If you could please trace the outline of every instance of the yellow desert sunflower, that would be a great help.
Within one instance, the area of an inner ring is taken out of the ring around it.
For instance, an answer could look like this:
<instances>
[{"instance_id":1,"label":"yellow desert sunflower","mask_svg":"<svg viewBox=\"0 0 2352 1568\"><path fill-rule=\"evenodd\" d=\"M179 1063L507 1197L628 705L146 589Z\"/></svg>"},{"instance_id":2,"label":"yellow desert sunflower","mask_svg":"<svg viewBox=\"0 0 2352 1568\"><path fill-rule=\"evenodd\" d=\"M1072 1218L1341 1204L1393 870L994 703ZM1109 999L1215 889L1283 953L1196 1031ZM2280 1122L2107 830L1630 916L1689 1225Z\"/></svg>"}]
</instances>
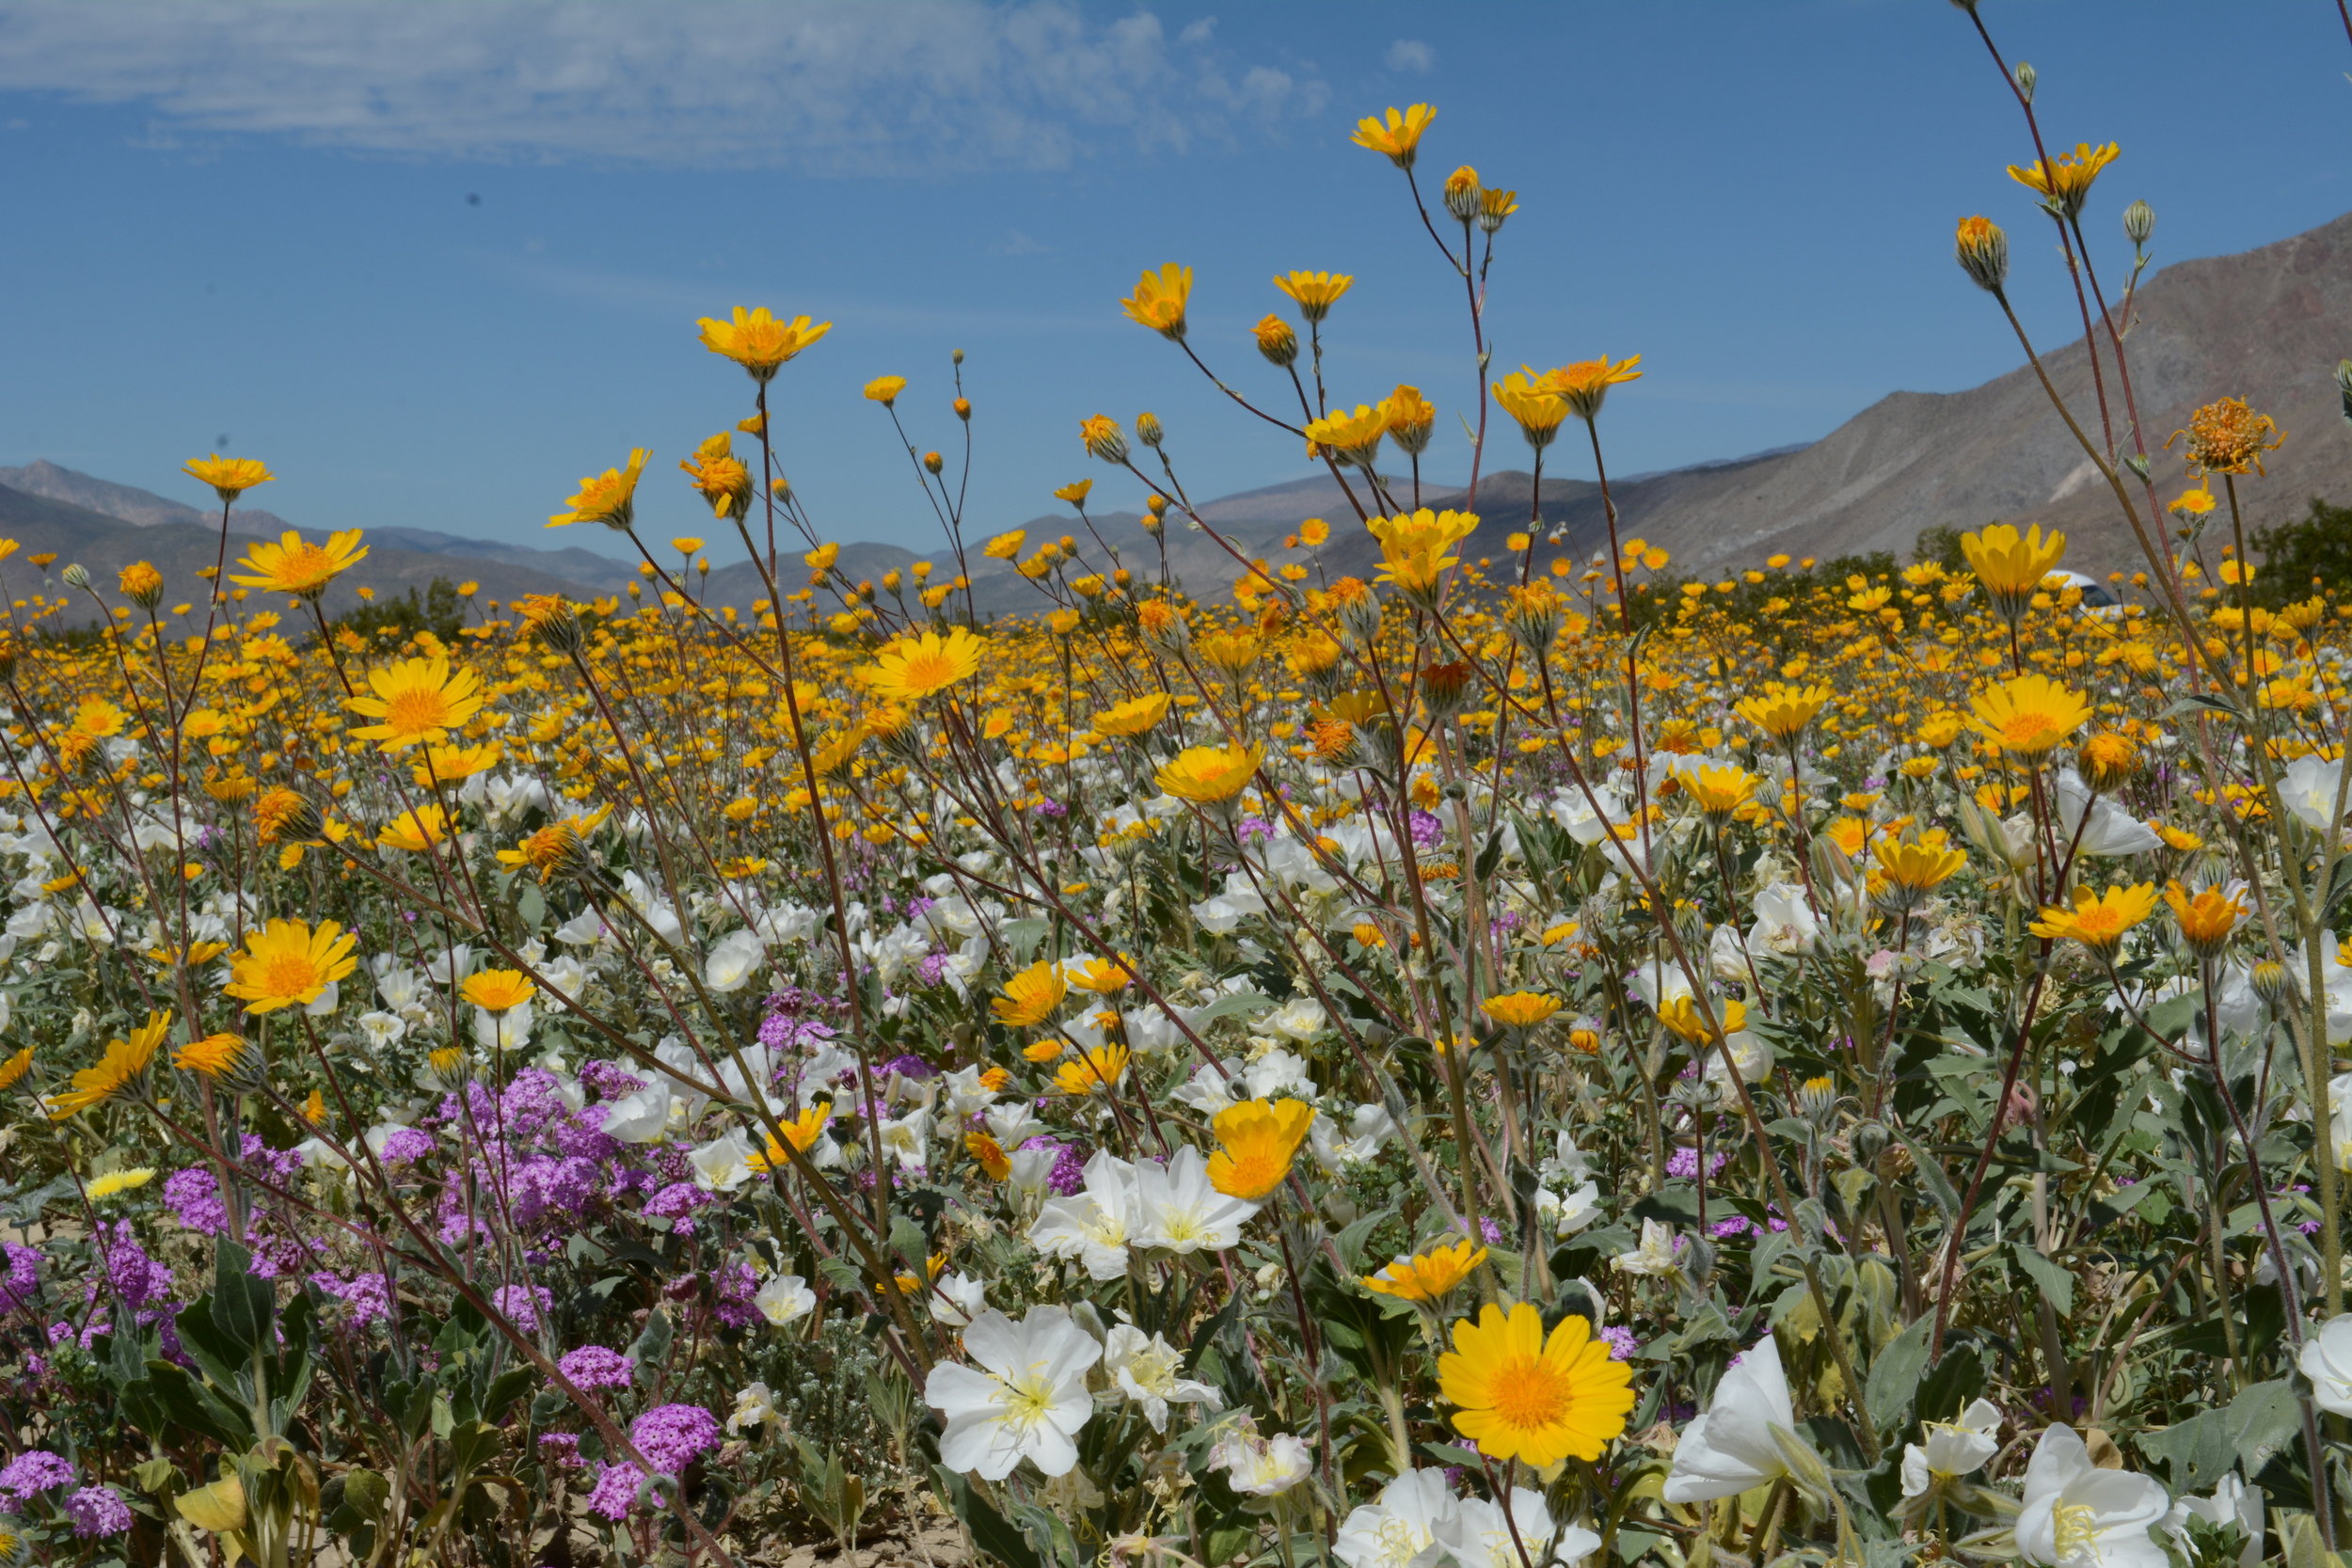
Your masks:
<instances>
[{"instance_id":1,"label":"yellow desert sunflower","mask_svg":"<svg viewBox=\"0 0 2352 1568\"><path fill-rule=\"evenodd\" d=\"M903 704L917 703L964 680L977 673L985 646L979 638L961 626L945 633L928 632L917 638L907 638L881 653L864 673L868 689L886 701Z\"/></svg>"},{"instance_id":2,"label":"yellow desert sunflower","mask_svg":"<svg viewBox=\"0 0 2352 1568\"><path fill-rule=\"evenodd\" d=\"M1384 116L1360 119L1357 132L1350 138L1353 143L1386 155L1400 168L1409 169L1415 162L1419 141L1437 114L1434 105L1414 104L1401 112L1391 105Z\"/></svg>"},{"instance_id":3,"label":"yellow desert sunflower","mask_svg":"<svg viewBox=\"0 0 2352 1568\"><path fill-rule=\"evenodd\" d=\"M2067 546L2066 535L2054 530L2045 540L2039 525L2022 533L2012 525L1997 524L1961 536L1962 552L1997 611L2012 622L2027 607L2042 581L2062 561Z\"/></svg>"},{"instance_id":4,"label":"yellow desert sunflower","mask_svg":"<svg viewBox=\"0 0 2352 1568\"><path fill-rule=\"evenodd\" d=\"M1410 513L1369 519L1365 526L1382 547L1382 568L1376 579L1427 599L1447 569L1458 563L1460 557L1447 553L1478 527L1479 519L1475 514L1422 508Z\"/></svg>"},{"instance_id":5,"label":"yellow desert sunflower","mask_svg":"<svg viewBox=\"0 0 2352 1568\"><path fill-rule=\"evenodd\" d=\"M739 519L747 515L755 489L747 467L732 453L732 432L723 430L702 443L691 457L680 461L679 467L688 477L691 486L712 507L714 518Z\"/></svg>"},{"instance_id":6,"label":"yellow desert sunflower","mask_svg":"<svg viewBox=\"0 0 2352 1568\"><path fill-rule=\"evenodd\" d=\"M173 1065L181 1069L216 1080L237 1069L244 1060L248 1048L246 1039L231 1033L217 1032L183 1045L172 1056Z\"/></svg>"},{"instance_id":7,"label":"yellow desert sunflower","mask_svg":"<svg viewBox=\"0 0 2352 1568\"><path fill-rule=\"evenodd\" d=\"M2079 692L2039 673L2022 675L1976 694L1970 702L1975 714L1970 726L2002 751L2028 757L2046 755L2090 719L2090 705Z\"/></svg>"},{"instance_id":8,"label":"yellow desert sunflower","mask_svg":"<svg viewBox=\"0 0 2352 1568\"><path fill-rule=\"evenodd\" d=\"M2248 911L2241 893L2233 886L2207 886L2192 892L2176 880L2168 883L2163 897L2185 942L2201 960L2215 958L2225 948Z\"/></svg>"},{"instance_id":9,"label":"yellow desert sunflower","mask_svg":"<svg viewBox=\"0 0 2352 1568\"><path fill-rule=\"evenodd\" d=\"M1398 1258L1374 1275L1360 1279L1363 1286L1371 1291L1414 1302L1431 1302L1442 1297L1468 1277L1488 1256L1487 1249L1465 1238L1413 1256Z\"/></svg>"},{"instance_id":10,"label":"yellow desert sunflower","mask_svg":"<svg viewBox=\"0 0 2352 1568\"><path fill-rule=\"evenodd\" d=\"M329 985L350 974L356 967L356 937L332 920L320 922L315 928L301 920L277 919L248 934L245 950L230 958L231 977L223 993L245 1002L248 1012L262 1013L316 1002Z\"/></svg>"},{"instance_id":11,"label":"yellow desert sunflower","mask_svg":"<svg viewBox=\"0 0 2352 1568\"><path fill-rule=\"evenodd\" d=\"M1609 388L1641 378L1643 372L1638 369L1642 356L1636 354L1622 361L1612 361L1605 356L1555 368L1537 376L1531 371L1527 372L1533 384L1564 399L1574 415L1589 422L1597 416Z\"/></svg>"},{"instance_id":12,"label":"yellow desert sunflower","mask_svg":"<svg viewBox=\"0 0 2352 1568\"><path fill-rule=\"evenodd\" d=\"M1120 737L1132 737L1146 733L1164 720L1171 705L1171 695L1162 692L1123 702L1096 712L1089 721L1090 727L1100 735Z\"/></svg>"},{"instance_id":13,"label":"yellow desert sunflower","mask_svg":"<svg viewBox=\"0 0 2352 1568\"><path fill-rule=\"evenodd\" d=\"M1768 680L1759 693L1740 699L1734 705L1735 711L1783 744L1791 744L1836 694L1827 685L1816 684L1799 687Z\"/></svg>"},{"instance_id":14,"label":"yellow desert sunflower","mask_svg":"<svg viewBox=\"0 0 2352 1568\"><path fill-rule=\"evenodd\" d=\"M633 496L644 467L651 452L645 448L633 448L624 468L609 468L600 476L583 476L575 494L566 500L570 510L550 515L547 527L557 527L581 522L598 522L617 531L626 531L633 525Z\"/></svg>"},{"instance_id":15,"label":"yellow desert sunflower","mask_svg":"<svg viewBox=\"0 0 2352 1568\"><path fill-rule=\"evenodd\" d=\"M1298 304L1305 318L1311 322L1319 322L1325 318L1330 307L1351 288L1354 280L1353 276L1326 272L1294 271L1273 278L1276 287Z\"/></svg>"},{"instance_id":16,"label":"yellow desert sunflower","mask_svg":"<svg viewBox=\"0 0 2352 1568\"><path fill-rule=\"evenodd\" d=\"M1384 409L1359 404L1351 413L1337 407L1327 417L1309 421L1305 427L1310 458L1321 457L1327 451L1341 463L1368 467L1373 464L1389 423Z\"/></svg>"},{"instance_id":17,"label":"yellow desert sunflower","mask_svg":"<svg viewBox=\"0 0 2352 1568\"><path fill-rule=\"evenodd\" d=\"M0 1062L0 1093L12 1088L27 1075L32 1062L33 1051L31 1045L26 1045Z\"/></svg>"},{"instance_id":18,"label":"yellow desert sunflower","mask_svg":"<svg viewBox=\"0 0 2352 1568\"><path fill-rule=\"evenodd\" d=\"M1192 284L1192 269L1170 261L1155 272L1147 270L1140 275L1134 295L1120 302L1127 318L1150 327L1173 341L1181 341L1185 334L1188 294Z\"/></svg>"},{"instance_id":19,"label":"yellow desert sunflower","mask_svg":"<svg viewBox=\"0 0 2352 1568\"><path fill-rule=\"evenodd\" d=\"M352 738L376 741L385 752L396 752L421 742L438 744L476 716L484 705L479 672L469 666L453 669L444 655L427 658L409 658L369 672L368 682L373 694L349 698L345 706L378 722L350 731Z\"/></svg>"},{"instance_id":20,"label":"yellow desert sunflower","mask_svg":"<svg viewBox=\"0 0 2352 1568\"><path fill-rule=\"evenodd\" d=\"M167 1011L155 1011L126 1039L118 1037L110 1041L97 1065L75 1071L67 1089L46 1099L44 1107L53 1120L60 1120L103 1103L142 1084L153 1056L168 1031L172 1016Z\"/></svg>"},{"instance_id":21,"label":"yellow desert sunflower","mask_svg":"<svg viewBox=\"0 0 2352 1568\"><path fill-rule=\"evenodd\" d=\"M1436 409L1416 387L1400 384L1380 406L1386 422L1388 436L1407 455L1416 455L1425 450L1434 435Z\"/></svg>"},{"instance_id":22,"label":"yellow desert sunflower","mask_svg":"<svg viewBox=\"0 0 2352 1568\"><path fill-rule=\"evenodd\" d=\"M1563 1005L1560 999L1548 993L1533 991L1516 991L1487 998L1479 1004L1481 1011L1495 1023L1513 1028L1532 1028L1543 1022L1559 1011Z\"/></svg>"},{"instance_id":23,"label":"yellow desert sunflower","mask_svg":"<svg viewBox=\"0 0 2352 1568\"><path fill-rule=\"evenodd\" d=\"M2095 178L2120 155L2120 144L2110 142L2098 147L2079 142L2074 151L2050 160L2037 159L2031 166L2009 166L2010 178L2041 194L2060 215L2070 220L2079 215Z\"/></svg>"},{"instance_id":24,"label":"yellow desert sunflower","mask_svg":"<svg viewBox=\"0 0 2352 1568\"><path fill-rule=\"evenodd\" d=\"M305 600L315 600L324 594L334 578L370 554L368 548L359 543L362 531L351 530L331 533L323 545L309 543L294 531L285 531L278 541L252 545L237 563L251 575L231 574L230 580L236 585L270 592L282 592Z\"/></svg>"},{"instance_id":25,"label":"yellow desert sunflower","mask_svg":"<svg viewBox=\"0 0 2352 1568\"><path fill-rule=\"evenodd\" d=\"M1514 420L1530 446L1539 450L1550 444L1570 411L1565 400L1538 385L1531 385L1530 375L1513 372L1502 380L1492 384L1491 390L1498 404Z\"/></svg>"},{"instance_id":26,"label":"yellow desert sunflower","mask_svg":"<svg viewBox=\"0 0 2352 1568\"><path fill-rule=\"evenodd\" d=\"M486 969L469 976L460 987L460 996L466 1002L492 1012L503 1012L532 1001L536 993L535 984L518 970Z\"/></svg>"},{"instance_id":27,"label":"yellow desert sunflower","mask_svg":"<svg viewBox=\"0 0 2352 1568\"><path fill-rule=\"evenodd\" d=\"M1634 1401L1629 1366L1613 1358L1581 1316L1565 1316L1547 1338L1537 1307L1521 1302L1508 1311L1489 1302L1475 1323L1464 1319L1454 1325L1453 1349L1438 1358L1441 1393L1457 1408L1454 1425L1488 1458L1519 1460L1539 1470L1571 1457L1592 1461L1623 1432Z\"/></svg>"},{"instance_id":28,"label":"yellow desert sunflower","mask_svg":"<svg viewBox=\"0 0 2352 1568\"><path fill-rule=\"evenodd\" d=\"M1226 801L1238 795L1257 772L1263 755L1257 747L1188 747L1156 771L1156 783L1166 794L1197 803L1211 804Z\"/></svg>"},{"instance_id":29,"label":"yellow desert sunflower","mask_svg":"<svg viewBox=\"0 0 2352 1568\"><path fill-rule=\"evenodd\" d=\"M991 1011L998 1022L1011 1028L1028 1028L1042 1022L1060 1004L1068 990L1067 981L1057 967L1048 960L1040 960L1008 979L1001 996L992 1001Z\"/></svg>"},{"instance_id":30,"label":"yellow desert sunflower","mask_svg":"<svg viewBox=\"0 0 2352 1568\"><path fill-rule=\"evenodd\" d=\"M183 465L183 472L213 488L224 504L231 503L245 491L272 481L275 477L260 460L246 458L226 458L212 454L204 458L191 460Z\"/></svg>"},{"instance_id":31,"label":"yellow desert sunflower","mask_svg":"<svg viewBox=\"0 0 2352 1568\"><path fill-rule=\"evenodd\" d=\"M768 382L780 367L830 332L832 323L812 325L811 317L803 314L786 323L764 307L748 310L739 306L733 309L731 321L698 317L699 340L707 349L738 362L755 381Z\"/></svg>"},{"instance_id":32,"label":"yellow desert sunflower","mask_svg":"<svg viewBox=\"0 0 2352 1568\"><path fill-rule=\"evenodd\" d=\"M1316 1114L1312 1106L1292 1098L1270 1102L1261 1100L1243 1101L1219 1112L1211 1125L1220 1146L1207 1161L1207 1174L1216 1190L1251 1202L1263 1199L1287 1177Z\"/></svg>"},{"instance_id":33,"label":"yellow desert sunflower","mask_svg":"<svg viewBox=\"0 0 2352 1568\"><path fill-rule=\"evenodd\" d=\"M2041 918L2028 927L2033 935L2049 940L2072 940L2103 956L2114 951L2124 934L2149 918L2155 907L2157 895L2153 882L2127 886L2111 886L2103 894L2093 894L2090 888L2077 889L2072 908L2044 907Z\"/></svg>"}]
</instances>

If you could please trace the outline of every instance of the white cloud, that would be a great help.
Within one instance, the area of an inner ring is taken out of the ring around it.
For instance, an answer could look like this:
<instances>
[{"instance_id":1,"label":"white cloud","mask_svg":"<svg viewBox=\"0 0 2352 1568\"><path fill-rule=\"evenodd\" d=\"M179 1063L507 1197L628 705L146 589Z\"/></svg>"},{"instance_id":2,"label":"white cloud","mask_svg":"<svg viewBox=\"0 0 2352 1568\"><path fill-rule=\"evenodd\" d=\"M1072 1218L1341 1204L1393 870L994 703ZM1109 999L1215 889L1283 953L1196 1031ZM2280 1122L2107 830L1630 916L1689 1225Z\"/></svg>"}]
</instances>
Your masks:
<instances>
[{"instance_id":1,"label":"white cloud","mask_svg":"<svg viewBox=\"0 0 2352 1568\"><path fill-rule=\"evenodd\" d=\"M1328 90L1311 68L1231 70L1198 24L1171 40L1149 10L1097 23L1063 0L722 0L564 3L561 0L0 0L0 92L55 93L84 102L145 104L158 116L160 134L262 135L391 154L480 160L568 160L771 167L838 176L951 173L984 168L1056 169L1092 156L1228 145L1324 109Z\"/></svg>"},{"instance_id":2,"label":"white cloud","mask_svg":"<svg viewBox=\"0 0 2352 1568\"><path fill-rule=\"evenodd\" d=\"M1399 40L1391 43L1386 54L1386 63L1391 71L1427 75L1435 67L1435 52L1429 44L1418 40Z\"/></svg>"}]
</instances>

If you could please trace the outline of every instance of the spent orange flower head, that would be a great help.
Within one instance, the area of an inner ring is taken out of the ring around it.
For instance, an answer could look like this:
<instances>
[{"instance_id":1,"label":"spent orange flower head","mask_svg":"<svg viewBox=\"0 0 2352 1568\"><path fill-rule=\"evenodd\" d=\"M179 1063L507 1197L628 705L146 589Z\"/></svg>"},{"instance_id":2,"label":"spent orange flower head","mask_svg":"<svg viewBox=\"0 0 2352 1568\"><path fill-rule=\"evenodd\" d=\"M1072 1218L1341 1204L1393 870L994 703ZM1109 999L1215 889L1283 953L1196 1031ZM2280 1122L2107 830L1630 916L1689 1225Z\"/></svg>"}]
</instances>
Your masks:
<instances>
[{"instance_id":1,"label":"spent orange flower head","mask_svg":"<svg viewBox=\"0 0 2352 1568\"><path fill-rule=\"evenodd\" d=\"M2257 413L2242 399L2226 397L2197 408L2186 430L2176 431L2167 445L2185 440L2184 452L2190 475L2264 473L2263 455L2283 444L2283 435L2269 416ZM2210 510L2210 496L2200 510Z\"/></svg>"},{"instance_id":2,"label":"spent orange flower head","mask_svg":"<svg viewBox=\"0 0 2352 1568\"><path fill-rule=\"evenodd\" d=\"M245 491L272 481L275 477L262 461L248 458L225 458L213 454L204 458L192 460L183 465L183 472L213 488L225 505L231 503Z\"/></svg>"},{"instance_id":3,"label":"spent orange flower head","mask_svg":"<svg viewBox=\"0 0 2352 1568\"><path fill-rule=\"evenodd\" d=\"M2035 758L2050 752L2088 721L2091 712L2090 704L2079 692L2039 673L2019 676L1978 693L1970 700L1975 716L1970 726L2003 752Z\"/></svg>"},{"instance_id":4,"label":"spent orange flower head","mask_svg":"<svg viewBox=\"0 0 2352 1568\"><path fill-rule=\"evenodd\" d=\"M1173 341L1181 341L1185 335L1187 300L1192 283L1192 269L1170 261L1155 272L1147 270L1141 274L1133 296L1120 301L1126 317L1156 331Z\"/></svg>"},{"instance_id":5,"label":"spent orange flower head","mask_svg":"<svg viewBox=\"0 0 2352 1568\"><path fill-rule=\"evenodd\" d=\"M1414 1256L1400 1256L1375 1275L1361 1278L1361 1284L1371 1291L1414 1302L1430 1302L1444 1296L1468 1277L1488 1256L1487 1249L1465 1238Z\"/></svg>"},{"instance_id":6,"label":"spent orange flower head","mask_svg":"<svg viewBox=\"0 0 2352 1568\"><path fill-rule=\"evenodd\" d=\"M1259 1099L1241 1102L1217 1113L1212 1126L1220 1147L1207 1162L1207 1174L1216 1190L1249 1201L1261 1201L1286 1179L1316 1114L1312 1106L1292 1098L1270 1102Z\"/></svg>"},{"instance_id":7,"label":"spent orange flower head","mask_svg":"<svg viewBox=\"0 0 2352 1568\"><path fill-rule=\"evenodd\" d=\"M708 350L736 361L756 381L767 382L781 366L824 337L831 329L831 322L812 325L810 317L803 314L785 323L764 307L747 310L740 306L734 308L731 322L698 317L699 340Z\"/></svg>"},{"instance_id":8,"label":"spent orange flower head","mask_svg":"<svg viewBox=\"0 0 2352 1568\"><path fill-rule=\"evenodd\" d=\"M2111 886L2103 894L2095 894L2088 887L2077 889L2071 908L2046 907L2029 928L2032 935L2048 940L2073 941L2101 955L2112 953L2128 931L2147 920L2154 910L2157 895L2153 882L2129 886Z\"/></svg>"},{"instance_id":9,"label":"spent orange flower head","mask_svg":"<svg viewBox=\"0 0 2352 1568\"><path fill-rule=\"evenodd\" d=\"M1414 104L1403 111L1390 106L1385 116L1361 119L1351 142L1385 155L1399 168L1410 169L1415 162L1419 141L1438 112L1433 105Z\"/></svg>"},{"instance_id":10,"label":"spent orange flower head","mask_svg":"<svg viewBox=\"0 0 2352 1568\"><path fill-rule=\"evenodd\" d=\"M246 1002L247 1012L262 1013L317 1002L328 986L350 974L357 966L356 937L332 921L322 921L314 927L301 920L275 919L247 935L245 950L230 957L231 981L222 989L225 995Z\"/></svg>"},{"instance_id":11,"label":"spent orange flower head","mask_svg":"<svg viewBox=\"0 0 2352 1568\"><path fill-rule=\"evenodd\" d=\"M1569 1314L1546 1337L1538 1308L1522 1301L1506 1313L1498 1304L1486 1303L1475 1323L1463 1319L1454 1325L1453 1349L1440 1356L1438 1369L1441 1393L1457 1409L1453 1424L1488 1458L1522 1461L1539 1469L1571 1457L1592 1461L1624 1431L1634 1402L1629 1366L1613 1358L1606 1342L1593 1337L1588 1320Z\"/></svg>"},{"instance_id":12,"label":"spent orange flower head","mask_svg":"<svg viewBox=\"0 0 2352 1568\"><path fill-rule=\"evenodd\" d=\"M285 531L278 541L252 545L237 563L250 575L231 574L230 581L240 586L292 594L305 600L315 600L323 594L333 579L369 555L369 549L360 544L361 531L352 530L331 533L323 545L308 543L294 531Z\"/></svg>"}]
</instances>

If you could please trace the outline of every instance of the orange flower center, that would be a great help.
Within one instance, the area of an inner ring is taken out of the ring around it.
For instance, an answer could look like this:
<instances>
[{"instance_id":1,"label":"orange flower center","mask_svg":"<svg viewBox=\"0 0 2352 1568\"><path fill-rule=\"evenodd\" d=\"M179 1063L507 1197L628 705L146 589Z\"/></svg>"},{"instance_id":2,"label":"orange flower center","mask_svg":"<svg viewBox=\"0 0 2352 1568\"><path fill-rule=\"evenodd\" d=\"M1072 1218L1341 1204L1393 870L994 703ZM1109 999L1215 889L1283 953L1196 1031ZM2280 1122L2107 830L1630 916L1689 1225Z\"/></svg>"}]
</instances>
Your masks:
<instances>
[{"instance_id":1,"label":"orange flower center","mask_svg":"<svg viewBox=\"0 0 2352 1568\"><path fill-rule=\"evenodd\" d=\"M263 960L261 971L261 984L269 996L296 996L321 984L319 972L307 953L275 953Z\"/></svg>"},{"instance_id":2,"label":"orange flower center","mask_svg":"<svg viewBox=\"0 0 2352 1568\"><path fill-rule=\"evenodd\" d=\"M1489 1384L1493 1398L1492 1412L1500 1421L1520 1431L1540 1431L1557 1426L1567 1418L1575 1401L1570 1380L1539 1356L1513 1355L1499 1362Z\"/></svg>"},{"instance_id":3,"label":"orange flower center","mask_svg":"<svg viewBox=\"0 0 2352 1568\"><path fill-rule=\"evenodd\" d=\"M321 546L306 541L284 552L274 575L284 589L297 593L323 586L332 578L336 572L334 558Z\"/></svg>"},{"instance_id":4,"label":"orange flower center","mask_svg":"<svg viewBox=\"0 0 2352 1568\"><path fill-rule=\"evenodd\" d=\"M451 721L451 706L443 690L437 688L410 688L397 692L386 700L385 726L395 735L414 735L448 727Z\"/></svg>"}]
</instances>

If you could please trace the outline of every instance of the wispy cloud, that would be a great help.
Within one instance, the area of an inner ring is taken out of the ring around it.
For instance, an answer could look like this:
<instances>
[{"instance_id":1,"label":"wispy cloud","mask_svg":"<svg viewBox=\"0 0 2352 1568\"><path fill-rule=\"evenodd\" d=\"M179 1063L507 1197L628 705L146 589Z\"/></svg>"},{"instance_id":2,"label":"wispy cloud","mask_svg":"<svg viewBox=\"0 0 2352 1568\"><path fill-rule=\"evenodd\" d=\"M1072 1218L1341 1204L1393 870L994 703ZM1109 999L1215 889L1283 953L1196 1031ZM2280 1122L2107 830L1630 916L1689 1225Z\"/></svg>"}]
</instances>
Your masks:
<instances>
[{"instance_id":1,"label":"wispy cloud","mask_svg":"<svg viewBox=\"0 0 2352 1568\"><path fill-rule=\"evenodd\" d=\"M272 135L391 154L477 160L582 160L708 166L768 166L834 176L927 175L999 168L1053 170L1102 154L1232 145L1323 109L1328 91L1312 66L1239 65L1215 47L1213 28L1195 24L1172 38L1150 10L1097 22L1062 0L0 0L0 90L150 106L167 131Z\"/></svg>"}]
</instances>

